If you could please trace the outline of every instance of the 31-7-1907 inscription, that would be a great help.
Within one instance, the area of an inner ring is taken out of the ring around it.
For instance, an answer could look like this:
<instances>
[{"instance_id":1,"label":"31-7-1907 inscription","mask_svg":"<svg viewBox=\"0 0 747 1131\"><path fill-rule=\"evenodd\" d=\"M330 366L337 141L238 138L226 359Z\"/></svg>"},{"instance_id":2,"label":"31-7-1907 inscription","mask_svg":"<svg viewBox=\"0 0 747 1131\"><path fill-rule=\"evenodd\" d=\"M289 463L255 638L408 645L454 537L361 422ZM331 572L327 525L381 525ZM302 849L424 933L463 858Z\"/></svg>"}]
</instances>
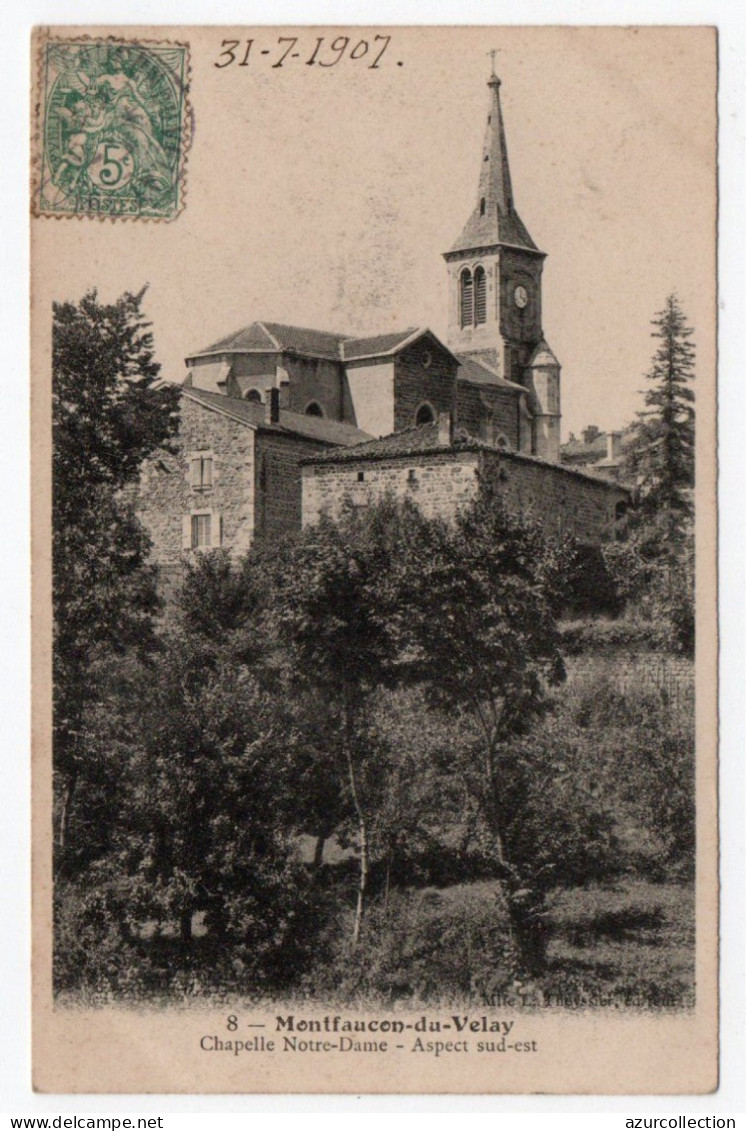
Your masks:
<instances>
[{"instance_id":1,"label":"31-7-1907 inscription","mask_svg":"<svg viewBox=\"0 0 747 1131\"><path fill-rule=\"evenodd\" d=\"M375 34L369 38L342 35L317 37L312 44L302 42L299 37L289 36L278 37L276 44L270 47L252 38L243 41L236 39L224 39L221 44L222 49L214 64L216 68L223 69L233 65L246 68L266 62L273 69L279 69L296 61L307 66L332 67L344 60L362 65L372 70L379 69L389 49L392 37L384 34ZM396 66L403 66L403 62L397 59Z\"/></svg>"},{"instance_id":2,"label":"31-7-1907 inscription","mask_svg":"<svg viewBox=\"0 0 747 1131\"><path fill-rule=\"evenodd\" d=\"M205 1052L221 1052L236 1056L246 1053L273 1053L280 1052L305 1053L388 1053L400 1051L426 1054L438 1058L444 1055L467 1053L535 1053L540 1050L535 1039L517 1039L514 1020L499 1019L484 1015L454 1014L447 1018L431 1018L424 1014L414 1019L394 1018L347 1018L337 1015L305 1019L291 1015L276 1015L273 1027L257 1022L242 1022L235 1013L226 1017L224 1034L206 1033L200 1037L200 1049ZM273 1037L257 1031L274 1027Z\"/></svg>"}]
</instances>

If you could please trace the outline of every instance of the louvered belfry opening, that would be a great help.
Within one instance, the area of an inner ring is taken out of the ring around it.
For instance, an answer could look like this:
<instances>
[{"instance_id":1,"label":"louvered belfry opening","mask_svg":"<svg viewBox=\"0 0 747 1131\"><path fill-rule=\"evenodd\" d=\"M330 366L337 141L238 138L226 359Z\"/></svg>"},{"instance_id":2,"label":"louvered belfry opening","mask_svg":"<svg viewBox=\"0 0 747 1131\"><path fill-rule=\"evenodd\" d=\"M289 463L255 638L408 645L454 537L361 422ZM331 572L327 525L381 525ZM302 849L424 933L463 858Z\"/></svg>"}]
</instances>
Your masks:
<instances>
[{"instance_id":1,"label":"louvered belfry opening","mask_svg":"<svg viewBox=\"0 0 747 1131\"><path fill-rule=\"evenodd\" d=\"M475 316L474 320L476 325L486 322L487 303L486 284L486 274L484 268L479 267L475 270L474 279L474 302Z\"/></svg>"},{"instance_id":2,"label":"louvered belfry opening","mask_svg":"<svg viewBox=\"0 0 747 1131\"><path fill-rule=\"evenodd\" d=\"M485 269L480 266L475 269L474 275L467 267L460 273L460 323L463 328L485 324L487 316L487 281Z\"/></svg>"},{"instance_id":3,"label":"louvered belfry opening","mask_svg":"<svg viewBox=\"0 0 747 1131\"><path fill-rule=\"evenodd\" d=\"M471 272L467 269L462 271L460 278L460 320L462 328L473 324L473 281Z\"/></svg>"}]
</instances>

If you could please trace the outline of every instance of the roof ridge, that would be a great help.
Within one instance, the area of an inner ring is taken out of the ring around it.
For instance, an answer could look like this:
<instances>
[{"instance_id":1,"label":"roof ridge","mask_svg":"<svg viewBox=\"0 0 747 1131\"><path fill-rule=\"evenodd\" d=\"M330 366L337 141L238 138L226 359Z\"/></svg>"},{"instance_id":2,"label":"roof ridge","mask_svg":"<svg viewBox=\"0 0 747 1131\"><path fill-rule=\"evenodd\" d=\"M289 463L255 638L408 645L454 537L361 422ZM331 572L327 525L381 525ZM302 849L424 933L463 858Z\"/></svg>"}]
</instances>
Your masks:
<instances>
[{"instance_id":1,"label":"roof ridge","mask_svg":"<svg viewBox=\"0 0 747 1131\"><path fill-rule=\"evenodd\" d=\"M258 323L264 327L271 325L288 329L311 333L320 334L345 340L350 340L353 336L335 331L323 330L315 327L307 326L303 326L293 323L287 323L271 319L266 321L263 320ZM271 333L270 337L275 337Z\"/></svg>"},{"instance_id":2,"label":"roof ridge","mask_svg":"<svg viewBox=\"0 0 747 1131\"><path fill-rule=\"evenodd\" d=\"M399 334L403 335L413 333L417 331L427 329L427 327L422 327L418 324L413 326L408 326L401 330L394 329L392 330L384 330L373 333L358 334L350 337L346 340L351 342L369 340L374 338L394 336Z\"/></svg>"},{"instance_id":3,"label":"roof ridge","mask_svg":"<svg viewBox=\"0 0 747 1131\"><path fill-rule=\"evenodd\" d=\"M257 320L249 325L259 325L268 336L278 350L281 348L280 343L272 332L268 329L268 325L262 320ZM274 323L270 323L272 326Z\"/></svg>"}]
</instances>

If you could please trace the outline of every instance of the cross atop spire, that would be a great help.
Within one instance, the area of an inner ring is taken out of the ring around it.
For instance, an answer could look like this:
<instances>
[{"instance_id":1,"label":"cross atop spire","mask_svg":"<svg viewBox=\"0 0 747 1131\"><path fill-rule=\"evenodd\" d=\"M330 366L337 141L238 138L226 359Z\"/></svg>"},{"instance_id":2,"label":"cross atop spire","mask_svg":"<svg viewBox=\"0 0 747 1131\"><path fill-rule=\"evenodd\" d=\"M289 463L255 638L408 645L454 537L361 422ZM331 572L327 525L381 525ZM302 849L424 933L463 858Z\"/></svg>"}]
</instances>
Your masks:
<instances>
[{"instance_id":1,"label":"cross atop spire","mask_svg":"<svg viewBox=\"0 0 747 1131\"><path fill-rule=\"evenodd\" d=\"M496 49L489 51L491 59L491 76L488 82L489 102L478 188L477 204L458 241L450 250L456 252L506 243L536 251L536 246L515 210L500 95L501 81L495 73Z\"/></svg>"}]
</instances>

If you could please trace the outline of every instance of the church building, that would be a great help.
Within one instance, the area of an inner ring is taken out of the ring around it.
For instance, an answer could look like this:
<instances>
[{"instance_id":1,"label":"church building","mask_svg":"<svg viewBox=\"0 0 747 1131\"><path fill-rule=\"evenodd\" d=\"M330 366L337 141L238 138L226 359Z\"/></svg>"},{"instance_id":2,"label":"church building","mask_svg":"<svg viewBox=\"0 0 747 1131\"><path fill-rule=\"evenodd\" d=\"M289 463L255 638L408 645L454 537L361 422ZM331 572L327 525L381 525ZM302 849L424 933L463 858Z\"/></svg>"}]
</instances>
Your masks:
<instances>
[{"instance_id":1,"label":"church building","mask_svg":"<svg viewBox=\"0 0 747 1131\"><path fill-rule=\"evenodd\" d=\"M511 507L533 514L554 531L567 530L593 542L612 537L626 499L625 489L560 464L560 365L542 334L542 271L545 255L535 244L515 208L498 79L493 73L488 83L488 106L476 201L461 235L444 255L449 281L448 332L444 343L426 326L362 336L311 329L259 320L189 355L182 389L179 452L149 459L142 470L139 513L152 538L154 558L163 567L178 567L190 554L219 546L238 556L258 537L270 537L318 520L323 512L336 514L346 498L363 507L387 491L411 494L427 513L451 514L476 493L479 474L492 476Z\"/></svg>"}]
</instances>

